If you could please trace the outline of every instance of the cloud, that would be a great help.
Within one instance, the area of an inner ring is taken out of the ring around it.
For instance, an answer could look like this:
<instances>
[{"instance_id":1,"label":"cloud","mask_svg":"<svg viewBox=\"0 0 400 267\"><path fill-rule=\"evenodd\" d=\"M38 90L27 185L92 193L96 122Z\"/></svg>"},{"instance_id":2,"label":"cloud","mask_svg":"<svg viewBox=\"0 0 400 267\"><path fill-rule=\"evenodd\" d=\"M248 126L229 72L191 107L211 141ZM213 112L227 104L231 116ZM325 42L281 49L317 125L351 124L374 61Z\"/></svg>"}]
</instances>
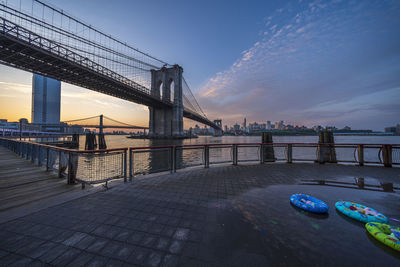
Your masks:
<instances>
[{"instance_id":1,"label":"cloud","mask_svg":"<svg viewBox=\"0 0 400 267\"><path fill-rule=\"evenodd\" d=\"M343 124L358 124L357 120L368 122L364 117L373 112L382 113L375 108L381 106L390 98L400 101L400 96L396 94L389 96L388 92L400 87L400 37L396 32L400 22L396 14L400 9L400 4L382 1L368 2L330 2L314 1L299 4L297 8L284 8L275 12L267 18L264 34L227 69L217 73L202 84L197 93L200 103L211 117L223 117L226 123L241 121L243 116L259 121L274 120L287 120L313 123L334 121ZM383 127L383 120L374 122L364 127ZM400 107L396 115L400 115Z\"/></svg>"},{"instance_id":2,"label":"cloud","mask_svg":"<svg viewBox=\"0 0 400 267\"><path fill-rule=\"evenodd\" d=\"M24 94L28 93L31 94L32 92L32 85L28 85L24 84L7 82L0 82L0 89L3 93L2 96L5 97L14 97L16 96L15 92L23 93Z\"/></svg>"}]
</instances>

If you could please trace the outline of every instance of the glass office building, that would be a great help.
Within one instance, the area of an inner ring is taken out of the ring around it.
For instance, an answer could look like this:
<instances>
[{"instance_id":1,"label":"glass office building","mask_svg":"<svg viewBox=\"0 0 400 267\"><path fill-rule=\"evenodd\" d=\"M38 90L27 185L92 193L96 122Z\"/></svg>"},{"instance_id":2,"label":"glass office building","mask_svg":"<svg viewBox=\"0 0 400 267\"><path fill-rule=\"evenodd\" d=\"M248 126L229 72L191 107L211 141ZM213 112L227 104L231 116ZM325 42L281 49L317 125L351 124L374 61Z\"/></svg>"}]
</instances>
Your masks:
<instances>
[{"instance_id":1,"label":"glass office building","mask_svg":"<svg viewBox=\"0 0 400 267\"><path fill-rule=\"evenodd\" d=\"M32 123L49 124L60 124L60 112L61 90L61 82L57 80L36 74L34 74L32 84L33 87L32 92Z\"/></svg>"}]
</instances>

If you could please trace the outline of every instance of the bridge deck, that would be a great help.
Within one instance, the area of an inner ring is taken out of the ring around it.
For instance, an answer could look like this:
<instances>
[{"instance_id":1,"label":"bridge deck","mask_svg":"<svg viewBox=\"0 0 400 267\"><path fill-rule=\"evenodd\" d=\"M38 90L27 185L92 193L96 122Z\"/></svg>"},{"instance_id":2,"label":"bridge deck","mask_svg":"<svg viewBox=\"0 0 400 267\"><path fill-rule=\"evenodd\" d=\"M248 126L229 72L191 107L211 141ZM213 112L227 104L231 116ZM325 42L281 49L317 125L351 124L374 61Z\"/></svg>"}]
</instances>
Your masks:
<instances>
[{"instance_id":1,"label":"bridge deck","mask_svg":"<svg viewBox=\"0 0 400 267\"><path fill-rule=\"evenodd\" d=\"M0 17L0 63L6 65L24 70L30 72L36 73L91 90L140 104L153 107L172 107L172 102L165 101L151 95L149 89L102 66L92 61L87 58L67 49L53 41L49 40L14 23ZM185 107L184 109L183 116L218 129L218 126L203 116Z\"/></svg>"},{"instance_id":2,"label":"bridge deck","mask_svg":"<svg viewBox=\"0 0 400 267\"><path fill-rule=\"evenodd\" d=\"M29 161L22 159L12 152L0 146L0 217L6 213L19 211L31 205L40 206L41 203L49 201L51 202L75 191L80 191L80 187L67 185L66 180L58 178L55 174L47 172L43 169L34 165Z\"/></svg>"},{"instance_id":3,"label":"bridge deck","mask_svg":"<svg viewBox=\"0 0 400 267\"><path fill-rule=\"evenodd\" d=\"M377 241L367 233L363 224L348 218L335 211L334 203L339 200L350 200L363 203L378 210L390 218L400 219L399 190L389 193L380 188L375 191L353 188L343 188L340 184L324 185L303 185L301 180L318 179L333 180L337 182L354 182L354 178L365 177L365 183L378 185L382 182L400 183L399 170L394 168L346 166L333 164L259 164L253 165L227 166L184 171L173 174L137 178L133 183L116 186L105 192L100 192L45 209L0 225L0 262L5 265L42 264L77 266L129 265L146 266L308 266L312 265L341 266L366 266L377 265L394 266L398 263L400 255ZM289 200L290 195L299 192L311 194L325 201L330 207L329 215L313 215L291 206Z\"/></svg>"}]
</instances>

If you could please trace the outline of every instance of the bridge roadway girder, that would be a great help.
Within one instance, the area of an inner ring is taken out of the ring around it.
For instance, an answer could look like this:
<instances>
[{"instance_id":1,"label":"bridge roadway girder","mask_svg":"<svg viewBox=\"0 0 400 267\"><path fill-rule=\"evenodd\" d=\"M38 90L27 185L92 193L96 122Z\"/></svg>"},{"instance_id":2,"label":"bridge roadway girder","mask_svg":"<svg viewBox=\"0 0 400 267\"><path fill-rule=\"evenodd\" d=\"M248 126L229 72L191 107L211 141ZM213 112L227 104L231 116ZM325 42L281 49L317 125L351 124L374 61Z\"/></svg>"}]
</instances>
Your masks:
<instances>
[{"instance_id":1,"label":"bridge roadway girder","mask_svg":"<svg viewBox=\"0 0 400 267\"><path fill-rule=\"evenodd\" d=\"M134 126L115 126L103 125L102 128L122 129L140 129L144 130L149 128L148 127ZM68 126L80 126L86 128L101 128L101 126L97 125L87 125L73 124Z\"/></svg>"},{"instance_id":2,"label":"bridge roadway girder","mask_svg":"<svg viewBox=\"0 0 400 267\"><path fill-rule=\"evenodd\" d=\"M120 80L112 78L109 76L120 78L120 75L109 70L55 43L17 25L0 18L0 63L6 65L26 71L35 73L75 85L122 99L155 108L172 108L174 104L169 101L162 99L144 91L148 89L125 78ZM220 128L204 117L191 110L184 108L183 112L183 116L207 125L216 129ZM94 65L98 71L93 69ZM126 84L127 80L131 85ZM47 44L48 48L44 48Z\"/></svg>"}]
</instances>

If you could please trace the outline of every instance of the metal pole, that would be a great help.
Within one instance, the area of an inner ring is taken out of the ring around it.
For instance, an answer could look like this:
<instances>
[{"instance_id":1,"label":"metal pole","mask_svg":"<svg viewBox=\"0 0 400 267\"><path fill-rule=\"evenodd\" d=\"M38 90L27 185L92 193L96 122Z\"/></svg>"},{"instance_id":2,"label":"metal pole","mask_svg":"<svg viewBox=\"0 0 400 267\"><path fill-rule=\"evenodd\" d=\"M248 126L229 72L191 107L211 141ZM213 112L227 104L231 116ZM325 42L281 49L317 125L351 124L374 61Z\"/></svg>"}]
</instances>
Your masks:
<instances>
[{"instance_id":1,"label":"metal pole","mask_svg":"<svg viewBox=\"0 0 400 267\"><path fill-rule=\"evenodd\" d=\"M58 172L58 177L61 178L62 178L61 162L61 150L60 149L58 155L59 153L59 157Z\"/></svg>"},{"instance_id":2,"label":"metal pole","mask_svg":"<svg viewBox=\"0 0 400 267\"><path fill-rule=\"evenodd\" d=\"M49 171L49 156L50 152L49 154L49 149L47 146L46 151L46 171Z\"/></svg>"},{"instance_id":3,"label":"metal pole","mask_svg":"<svg viewBox=\"0 0 400 267\"><path fill-rule=\"evenodd\" d=\"M124 163L123 162L124 166L124 181L126 184L127 180L127 150L124 150L124 156L123 154L124 159L123 161Z\"/></svg>"},{"instance_id":4,"label":"metal pole","mask_svg":"<svg viewBox=\"0 0 400 267\"><path fill-rule=\"evenodd\" d=\"M68 155L68 180L68 184L75 184L75 167L73 163L73 152L69 152Z\"/></svg>"},{"instance_id":5,"label":"metal pole","mask_svg":"<svg viewBox=\"0 0 400 267\"><path fill-rule=\"evenodd\" d=\"M42 166L41 153L41 147L42 146L38 145L38 166Z\"/></svg>"},{"instance_id":6,"label":"metal pole","mask_svg":"<svg viewBox=\"0 0 400 267\"><path fill-rule=\"evenodd\" d=\"M260 148L258 149L260 149L259 154L260 160L260 164L264 164L264 145L262 144L260 144Z\"/></svg>"},{"instance_id":7,"label":"metal pole","mask_svg":"<svg viewBox=\"0 0 400 267\"><path fill-rule=\"evenodd\" d=\"M176 146L173 146L172 150L173 158L173 172L175 173L177 168L177 164L176 153Z\"/></svg>"},{"instance_id":8,"label":"metal pole","mask_svg":"<svg viewBox=\"0 0 400 267\"><path fill-rule=\"evenodd\" d=\"M204 160L205 168L209 168L209 146L205 145L204 148L204 155L205 159Z\"/></svg>"},{"instance_id":9,"label":"metal pole","mask_svg":"<svg viewBox=\"0 0 400 267\"><path fill-rule=\"evenodd\" d=\"M292 144L287 144L287 163L292 163L293 157L292 148Z\"/></svg>"},{"instance_id":10,"label":"metal pole","mask_svg":"<svg viewBox=\"0 0 400 267\"><path fill-rule=\"evenodd\" d=\"M129 181L132 181L133 175L133 152L131 148L129 148Z\"/></svg>"},{"instance_id":11,"label":"metal pole","mask_svg":"<svg viewBox=\"0 0 400 267\"><path fill-rule=\"evenodd\" d=\"M34 163L35 157L35 153L36 155L35 150L35 146L36 145L32 144L31 158L31 162Z\"/></svg>"},{"instance_id":12,"label":"metal pole","mask_svg":"<svg viewBox=\"0 0 400 267\"><path fill-rule=\"evenodd\" d=\"M358 154L358 158L359 166L363 166L364 164L364 145L360 144L362 145L358 145L357 150Z\"/></svg>"},{"instance_id":13,"label":"metal pole","mask_svg":"<svg viewBox=\"0 0 400 267\"><path fill-rule=\"evenodd\" d=\"M233 145L233 165L237 165L238 163L238 147L235 143L235 145Z\"/></svg>"},{"instance_id":14,"label":"metal pole","mask_svg":"<svg viewBox=\"0 0 400 267\"><path fill-rule=\"evenodd\" d=\"M170 173L173 173L174 171L174 154L173 149L171 146L169 149L169 159L170 169Z\"/></svg>"}]
</instances>

